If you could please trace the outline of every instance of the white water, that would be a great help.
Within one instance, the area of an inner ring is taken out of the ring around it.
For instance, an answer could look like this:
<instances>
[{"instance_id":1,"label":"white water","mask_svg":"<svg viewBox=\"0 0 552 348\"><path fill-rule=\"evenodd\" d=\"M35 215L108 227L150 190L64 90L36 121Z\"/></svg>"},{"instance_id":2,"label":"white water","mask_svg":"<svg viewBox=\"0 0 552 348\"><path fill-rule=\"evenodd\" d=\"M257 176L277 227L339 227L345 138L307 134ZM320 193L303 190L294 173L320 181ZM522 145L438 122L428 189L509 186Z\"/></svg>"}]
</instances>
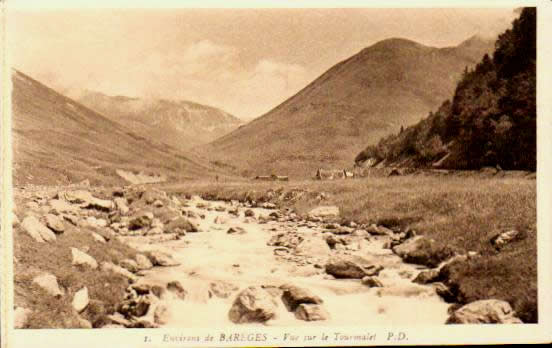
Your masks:
<instances>
[{"instance_id":1,"label":"white water","mask_svg":"<svg viewBox=\"0 0 552 348\"><path fill-rule=\"evenodd\" d=\"M406 264L389 250L382 248L383 240L375 240L363 243L361 249L353 253L374 259L385 267L378 277L384 286L380 288L369 288L357 280L343 280L329 279L322 270L315 268L311 265L299 266L292 262L280 259L272 254L275 247L267 246L267 241L275 234L284 230L295 229L306 235L318 235L322 232L318 228L296 227L296 223L284 222L270 222L262 225L255 220L244 224L243 209L239 218L224 212L210 211L199 209L192 203L192 207L186 209L207 215L204 219L197 221L204 232L187 234L182 240L166 242L161 244L148 244L134 245L140 250L160 250L171 253L182 265L175 267L155 268L147 273L139 282L165 284L170 281L179 280L188 293L186 299L163 299L169 308L166 327L223 327L235 325L228 318L228 312L238 291L226 299L215 297L209 298L209 286L211 282L225 281L236 285L240 290L253 285L271 285L277 287L287 282L308 289L323 299L324 306L330 315L330 320L309 322L299 320L280 303L277 319L269 321L265 325L280 326L390 325L417 325L442 324L446 321L448 305L438 296L430 286L423 286L410 282L419 272L416 266ZM242 235L225 233L231 225L243 227L248 233ZM227 220L226 224L218 225L213 222L217 215L223 215ZM256 216L270 214L269 210L254 208ZM230 204L222 202L211 202L212 206L223 205L229 209Z\"/></svg>"}]
</instances>

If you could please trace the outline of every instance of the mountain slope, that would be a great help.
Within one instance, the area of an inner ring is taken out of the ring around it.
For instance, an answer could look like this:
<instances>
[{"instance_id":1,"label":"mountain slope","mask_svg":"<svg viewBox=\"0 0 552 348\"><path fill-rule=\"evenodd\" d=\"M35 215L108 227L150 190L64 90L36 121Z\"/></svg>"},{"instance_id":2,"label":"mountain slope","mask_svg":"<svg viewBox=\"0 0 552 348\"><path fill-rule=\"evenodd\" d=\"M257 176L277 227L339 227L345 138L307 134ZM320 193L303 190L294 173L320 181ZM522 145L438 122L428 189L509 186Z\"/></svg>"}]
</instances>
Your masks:
<instances>
[{"instance_id":1,"label":"mountain slope","mask_svg":"<svg viewBox=\"0 0 552 348\"><path fill-rule=\"evenodd\" d=\"M87 92L77 100L89 108L104 115L112 120L121 124L136 133L152 139L156 139L181 150L186 150L198 145L207 143L226 134L240 126L242 122L237 118L219 109L187 101L172 101L160 99L150 100L120 96L109 96L96 92Z\"/></svg>"},{"instance_id":2,"label":"mountain slope","mask_svg":"<svg viewBox=\"0 0 552 348\"><path fill-rule=\"evenodd\" d=\"M379 42L333 67L294 96L261 117L200 149L208 156L222 162L235 164L246 175L270 173L299 176L312 176L317 167L339 167L350 166L356 154L368 143L373 143L381 137L419 120L444 99L450 97L464 67L475 63L493 47L491 42L474 37L456 47L440 48L429 47L404 39L390 39Z\"/></svg>"},{"instance_id":3,"label":"mountain slope","mask_svg":"<svg viewBox=\"0 0 552 348\"><path fill-rule=\"evenodd\" d=\"M364 162L369 159L374 163L384 160L386 165L422 167L435 167L453 169L478 169L485 166L499 166L504 169L515 170L536 170L536 14L534 9L526 8L514 22L512 28L499 36L492 59L486 54L473 70L466 70L456 88L452 101L445 101L435 113L431 112L427 118L398 134L389 136L383 139L375 146L369 146L356 157L357 162Z\"/></svg>"},{"instance_id":4,"label":"mountain slope","mask_svg":"<svg viewBox=\"0 0 552 348\"><path fill-rule=\"evenodd\" d=\"M18 71L14 71L12 75L13 88L12 99L13 121L14 185L33 184L64 184L89 179L91 183L122 183L116 173L116 169L162 175L172 178L187 178L208 175L209 169L183 156L176 150L159 142L155 143L133 133L116 123L47 87Z\"/></svg>"}]
</instances>

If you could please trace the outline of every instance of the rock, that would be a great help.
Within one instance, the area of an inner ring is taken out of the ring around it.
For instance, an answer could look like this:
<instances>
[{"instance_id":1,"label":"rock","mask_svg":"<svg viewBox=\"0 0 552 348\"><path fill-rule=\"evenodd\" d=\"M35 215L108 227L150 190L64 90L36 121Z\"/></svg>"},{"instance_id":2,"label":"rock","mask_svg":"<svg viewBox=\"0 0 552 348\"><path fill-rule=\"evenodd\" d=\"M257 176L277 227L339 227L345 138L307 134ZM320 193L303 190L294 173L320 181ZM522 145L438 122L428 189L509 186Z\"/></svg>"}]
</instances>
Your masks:
<instances>
[{"instance_id":1,"label":"rock","mask_svg":"<svg viewBox=\"0 0 552 348\"><path fill-rule=\"evenodd\" d=\"M436 281L439 277L439 273L440 273L439 269L429 269L431 270L421 271L413 281L414 283L423 284L427 284Z\"/></svg>"},{"instance_id":2,"label":"rock","mask_svg":"<svg viewBox=\"0 0 552 348\"><path fill-rule=\"evenodd\" d=\"M137 262L131 259L124 259L120 261L120 266L124 268L133 273L135 273L139 271L138 265Z\"/></svg>"},{"instance_id":3,"label":"rock","mask_svg":"<svg viewBox=\"0 0 552 348\"><path fill-rule=\"evenodd\" d=\"M186 297L188 293L183 287L181 283L178 281L172 281L168 283L167 284L167 290L175 295L180 299L184 300Z\"/></svg>"},{"instance_id":4,"label":"rock","mask_svg":"<svg viewBox=\"0 0 552 348\"><path fill-rule=\"evenodd\" d=\"M161 266L165 267L172 266L177 266L181 264L175 260L169 255L165 253L158 251L152 251L149 253L149 257L151 262L154 266Z\"/></svg>"},{"instance_id":5,"label":"rock","mask_svg":"<svg viewBox=\"0 0 552 348\"><path fill-rule=\"evenodd\" d=\"M370 224L366 229L366 231L372 235L382 235L393 236L394 232L391 230L387 228L382 226L378 226L374 224Z\"/></svg>"},{"instance_id":6,"label":"rock","mask_svg":"<svg viewBox=\"0 0 552 348\"><path fill-rule=\"evenodd\" d=\"M153 202L153 206L159 208L164 206L164 203L160 200L156 200Z\"/></svg>"},{"instance_id":7,"label":"rock","mask_svg":"<svg viewBox=\"0 0 552 348\"><path fill-rule=\"evenodd\" d=\"M135 291L137 295L146 295L150 293L151 291L151 285L145 283L142 283L138 284L132 284L129 288Z\"/></svg>"},{"instance_id":8,"label":"rock","mask_svg":"<svg viewBox=\"0 0 552 348\"><path fill-rule=\"evenodd\" d=\"M93 200L93 197L91 193L87 191L83 190L77 190L73 191L62 191L58 192L57 196L60 200L64 200L70 203L77 204L86 204Z\"/></svg>"},{"instance_id":9,"label":"rock","mask_svg":"<svg viewBox=\"0 0 552 348\"><path fill-rule=\"evenodd\" d=\"M277 303L271 295L265 290L259 287L252 286L245 289L237 295L228 314L230 320L234 323L245 323L258 322L263 323L276 317Z\"/></svg>"},{"instance_id":10,"label":"rock","mask_svg":"<svg viewBox=\"0 0 552 348\"><path fill-rule=\"evenodd\" d=\"M77 328L86 329L92 329L93 327L90 321L87 320L79 316L77 316L78 326Z\"/></svg>"},{"instance_id":11,"label":"rock","mask_svg":"<svg viewBox=\"0 0 552 348\"><path fill-rule=\"evenodd\" d=\"M224 217L220 215L218 216L214 219L214 223L217 224L223 224L227 223L227 219Z\"/></svg>"},{"instance_id":12,"label":"rock","mask_svg":"<svg viewBox=\"0 0 552 348\"><path fill-rule=\"evenodd\" d=\"M130 321L125 318L121 313L116 312L116 313L107 316L108 319L114 324L119 325L124 327L128 327L131 325Z\"/></svg>"},{"instance_id":13,"label":"rock","mask_svg":"<svg viewBox=\"0 0 552 348\"><path fill-rule=\"evenodd\" d=\"M375 277L371 276L367 276L363 278L362 277L361 283L369 287L383 287L383 285L379 279Z\"/></svg>"},{"instance_id":14,"label":"rock","mask_svg":"<svg viewBox=\"0 0 552 348\"><path fill-rule=\"evenodd\" d=\"M217 206L213 209L218 212L222 212L226 211L226 208L223 206Z\"/></svg>"},{"instance_id":15,"label":"rock","mask_svg":"<svg viewBox=\"0 0 552 348\"><path fill-rule=\"evenodd\" d=\"M322 304L323 300L319 297L311 292L310 290L291 285L281 285L280 289L284 290L281 298L286 307L289 311L295 311L300 304Z\"/></svg>"},{"instance_id":16,"label":"rock","mask_svg":"<svg viewBox=\"0 0 552 348\"><path fill-rule=\"evenodd\" d=\"M218 282L214 282L210 283L210 291L217 297L222 298L226 298L230 297L231 294L239 289L236 285L223 281L216 281Z\"/></svg>"},{"instance_id":17,"label":"rock","mask_svg":"<svg viewBox=\"0 0 552 348\"><path fill-rule=\"evenodd\" d=\"M144 228L148 227L149 228L153 222L154 216L151 212L140 212L136 214L129 220L128 229L131 230L135 230Z\"/></svg>"},{"instance_id":18,"label":"rock","mask_svg":"<svg viewBox=\"0 0 552 348\"><path fill-rule=\"evenodd\" d=\"M405 262L424 265L430 267L436 267L443 261L453 255L452 251L447 247L438 246L435 241L424 236L415 236L415 237L408 239L404 242L392 248L393 252L402 258Z\"/></svg>"},{"instance_id":19,"label":"rock","mask_svg":"<svg viewBox=\"0 0 552 348\"><path fill-rule=\"evenodd\" d=\"M98 242L102 243L106 243L106 241L104 237L97 233L93 232L92 231L91 235L95 241L96 240Z\"/></svg>"},{"instance_id":20,"label":"rock","mask_svg":"<svg viewBox=\"0 0 552 348\"><path fill-rule=\"evenodd\" d=\"M133 274L127 270L121 267L109 262L102 262L101 266L101 270L110 272L121 275L126 278L131 282L136 282L138 278L138 277Z\"/></svg>"},{"instance_id":21,"label":"rock","mask_svg":"<svg viewBox=\"0 0 552 348\"><path fill-rule=\"evenodd\" d=\"M42 274L33 278L33 282L39 286L43 289L49 294L57 298L61 298L64 294L60 288L58 284L57 279L53 274L47 273L42 273Z\"/></svg>"},{"instance_id":22,"label":"rock","mask_svg":"<svg viewBox=\"0 0 552 348\"><path fill-rule=\"evenodd\" d=\"M227 234L241 234L239 235L245 234L247 233L245 229L241 227L237 226L233 226L235 227L231 227L227 230Z\"/></svg>"},{"instance_id":23,"label":"rock","mask_svg":"<svg viewBox=\"0 0 552 348\"><path fill-rule=\"evenodd\" d=\"M47 242L56 241L56 237L54 233L40 222L36 217L32 216L26 216L21 224L21 226L25 232L31 236L35 241L40 242Z\"/></svg>"},{"instance_id":24,"label":"rock","mask_svg":"<svg viewBox=\"0 0 552 348\"><path fill-rule=\"evenodd\" d=\"M329 319L329 314L322 305L316 304L300 304L295 312L296 318L300 320L311 321L316 321L325 320Z\"/></svg>"},{"instance_id":25,"label":"rock","mask_svg":"<svg viewBox=\"0 0 552 348\"><path fill-rule=\"evenodd\" d=\"M72 258L72 265L76 266L85 265L90 267L95 270L98 266L97 261L91 256L75 248L71 248Z\"/></svg>"},{"instance_id":26,"label":"rock","mask_svg":"<svg viewBox=\"0 0 552 348\"><path fill-rule=\"evenodd\" d=\"M46 225L46 226L56 233L63 233L65 229L63 222L64 221L57 216L52 214L48 214L44 217Z\"/></svg>"},{"instance_id":27,"label":"rock","mask_svg":"<svg viewBox=\"0 0 552 348\"><path fill-rule=\"evenodd\" d=\"M475 301L463 306L454 312L448 319L446 323L449 324L522 324L521 320L515 316L515 313L508 302L494 299Z\"/></svg>"},{"instance_id":28,"label":"rock","mask_svg":"<svg viewBox=\"0 0 552 348\"><path fill-rule=\"evenodd\" d=\"M132 299L123 301L117 308L117 311L123 314L126 318L135 317L141 317L147 314L151 304L148 299L142 297L138 300Z\"/></svg>"},{"instance_id":29,"label":"rock","mask_svg":"<svg viewBox=\"0 0 552 348\"><path fill-rule=\"evenodd\" d=\"M29 315L33 312L29 309L21 307L17 307L14 311L14 329L21 329L26 327L28 321Z\"/></svg>"},{"instance_id":30,"label":"rock","mask_svg":"<svg viewBox=\"0 0 552 348\"><path fill-rule=\"evenodd\" d=\"M453 303L457 301L457 297L446 285L441 282L435 282L437 283L432 283L433 288L434 288L436 293L445 300L445 302L449 303Z\"/></svg>"},{"instance_id":31,"label":"rock","mask_svg":"<svg viewBox=\"0 0 552 348\"><path fill-rule=\"evenodd\" d=\"M255 217L255 214L253 210L249 209L248 209L244 212L244 216L247 217Z\"/></svg>"},{"instance_id":32,"label":"rock","mask_svg":"<svg viewBox=\"0 0 552 348\"><path fill-rule=\"evenodd\" d=\"M11 216L12 226L14 227L20 224L20 221L16 214L13 212L11 212Z\"/></svg>"},{"instance_id":33,"label":"rock","mask_svg":"<svg viewBox=\"0 0 552 348\"><path fill-rule=\"evenodd\" d=\"M262 204L261 207L265 209L276 209L276 205L274 203L268 202L266 202Z\"/></svg>"},{"instance_id":34,"label":"rock","mask_svg":"<svg viewBox=\"0 0 552 348\"><path fill-rule=\"evenodd\" d=\"M180 217L168 223L165 228L165 232L183 234L185 235L186 232L199 232L199 229L197 225L188 219L184 217Z\"/></svg>"},{"instance_id":35,"label":"rock","mask_svg":"<svg viewBox=\"0 0 552 348\"><path fill-rule=\"evenodd\" d=\"M500 250L506 245L512 242L522 239L522 235L518 230L512 229L498 234L493 237L490 241L493 246L498 250Z\"/></svg>"},{"instance_id":36,"label":"rock","mask_svg":"<svg viewBox=\"0 0 552 348\"><path fill-rule=\"evenodd\" d=\"M113 210L114 206L113 202L109 200L105 200L96 198L92 197L94 198L86 205L86 208L90 209L94 209L106 212L111 212L109 211Z\"/></svg>"},{"instance_id":37,"label":"rock","mask_svg":"<svg viewBox=\"0 0 552 348\"><path fill-rule=\"evenodd\" d=\"M159 235L164 233L163 229L159 227L153 227L147 231L145 235L149 235L147 236L154 235ZM182 231L178 234L182 236L186 234L184 233L186 232ZM167 231L164 232L167 233Z\"/></svg>"},{"instance_id":38,"label":"rock","mask_svg":"<svg viewBox=\"0 0 552 348\"><path fill-rule=\"evenodd\" d=\"M382 266L370 265L363 266L358 262L352 259L341 257L343 258L336 258L329 261L325 266L326 273L327 273L337 278L342 278L361 279L367 276L371 276L376 275L382 270Z\"/></svg>"},{"instance_id":39,"label":"rock","mask_svg":"<svg viewBox=\"0 0 552 348\"><path fill-rule=\"evenodd\" d=\"M121 197L117 197L114 199L114 203L116 208L121 215L125 215L128 214L129 210L127 203L128 202L126 198Z\"/></svg>"},{"instance_id":40,"label":"rock","mask_svg":"<svg viewBox=\"0 0 552 348\"><path fill-rule=\"evenodd\" d=\"M168 323L170 318L169 317L169 312L170 314L169 307L166 305L161 303L156 306L154 313L154 320L155 324L164 325Z\"/></svg>"},{"instance_id":41,"label":"rock","mask_svg":"<svg viewBox=\"0 0 552 348\"><path fill-rule=\"evenodd\" d=\"M153 264L151 262L149 258L142 254L137 254L136 257L136 262L138 270L147 270L153 268Z\"/></svg>"},{"instance_id":42,"label":"rock","mask_svg":"<svg viewBox=\"0 0 552 348\"><path fill-rule=\"evenodd\" d=\"M340 211L338 207L336 206L321 206L311 210L308 214L313 217L323 218L332 217L337 217L340 215Z\"/></svg>"},{"instance_id":43,"label":"rock","mask_svg":"<svg viewBox=\"0 0 552 348\"><path fill-rule=\"evenodd\" d=\"M50 213L57 215L67 214L74 214L78 212L78 208L70 204L63 200L55 199L49 201L50 211Z\"/></svg>"},{"instance_id":44,"label":"rock","mask_svg":"<svg viewBox=\"0 0 552 348\"><path fill-rule=\"evenodd\" d=\"M32 201L25 203L26 208L28 208L30 210L37 211L39 208L39 206L37 202Z\"/></svg>"},{"instance_id":45,"label":"rock","mask_svg":"<svg viewBox=\"0 0 552 348\"><path fill-rule=\"evenodd\" d=\"M87 287L83 287L83 288L76 292L73 298L72 305L75 310L79 313L81 313L88 306L89 302L89 298L88 291Z\"/></svg>"}]
</instances>

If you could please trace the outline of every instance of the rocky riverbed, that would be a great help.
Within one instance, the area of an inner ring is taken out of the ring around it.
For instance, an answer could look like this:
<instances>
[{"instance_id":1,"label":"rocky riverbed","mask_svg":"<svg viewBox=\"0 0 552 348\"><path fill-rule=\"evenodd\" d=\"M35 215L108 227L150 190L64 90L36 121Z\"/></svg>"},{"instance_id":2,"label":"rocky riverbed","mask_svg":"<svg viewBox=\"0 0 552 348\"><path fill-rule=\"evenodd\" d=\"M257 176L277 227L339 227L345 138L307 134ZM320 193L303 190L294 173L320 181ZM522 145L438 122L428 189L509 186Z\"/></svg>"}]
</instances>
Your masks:
<instances>
[{"instance_id":1,"label":"rocky riverbed","mask_svg":"<svg viewBox=\"0 0 552 348\"><path fill-rule=\"evenodd\" d=\"M198 196L172 196L151 187L131 187L116 189L53 189L23 193L18 200L27 210L17 209L14 222L19 232L28 234L38 243L56 243L56 235L62 234L67 224L89 230L98 244L114 239L139 251L134 259L123 259L116 263L102 262L98 265L94 257L77 248L71 248L73 264L125 276L129 284L125 296L113 310L107 311L96 327L219 327L231 325L257 325L286 326L309 325L422 325L452 323L520 323L507 302L490 299L460 306L454 305L455 293L446 284L446 265L478 256L474 254L457 255L448 250L435 250L432 241L411 230L398 231L375 225L360 225L352 221L343 221L336 206L319 206L304 217L268 202L208 201ZM54 297L68 296L52 274L42 273L33 279L34 284L45 289ZM75 312L83 313L92 301L86 287L73 294L72 303ZM18 307L15 320L24 328L25 316L33 309Z\"/></svg>"}]
</instances>

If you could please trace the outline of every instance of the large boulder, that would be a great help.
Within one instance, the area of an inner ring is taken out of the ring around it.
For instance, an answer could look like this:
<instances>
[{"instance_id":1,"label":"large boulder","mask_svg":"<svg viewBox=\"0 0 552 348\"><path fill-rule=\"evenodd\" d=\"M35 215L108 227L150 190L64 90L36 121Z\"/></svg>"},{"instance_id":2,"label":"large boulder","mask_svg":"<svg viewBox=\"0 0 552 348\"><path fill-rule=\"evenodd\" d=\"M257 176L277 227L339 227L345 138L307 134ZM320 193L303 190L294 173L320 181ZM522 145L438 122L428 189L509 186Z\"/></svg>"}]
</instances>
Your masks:
<instances>
[{"instance_id":1,"label":"large boulder","mask_svg":"<svg viewBox=\"0 0 552 348\"><path fill-rule=\"evenodd\" d=\"M439 277L440 271L439 269L429 269L431 270L426 270L419 273L413 281L415 283L422 284L426 284L431 283L437 281Z\"/></svg>"},{"instance_id":2,"label":"large boulder","mask_svg":"<svg viewBox=\"0 0 552 348\"><path fill-rule=\"evenodd\" d=\"M74 206L63 200L57 199L53 199L49 201L50 211L50 213L57 215L66 214L74 214L78 212L78 207Z\"/></svg>"},{"instance_id":3,"label":"large boulder","mask_svg":"<svg viewBox=\"0 0 552 348\"><path fill-rule=\"evenodd\" d=\"M129 210L129 208L127 204L128 203L126 198L122 197L117 197L114 199L114 203L116 208L121 215L125 215L128 214Z\"/></svg>"},{"instance_id":4,"label":"large boulder","mask_svg":"<svg viewBox=\"0 0 552 348\"><path fill-rule=\"evenodd\" d=\"M285 284L280 287L283 291L282 296L282 301L286 307L290 311L295 311L300 304L322 304L323 300L309 290L292 285Z\"/></svg>"},{"instance_id":5,"label":"large boulder","mask_svg":"<svg viewBox=\"0 0 552 348\"><path fill-rule=\"evenodd\" d=\"M135 273L139 271L138 265L137 262L131 259L124 259L120 261L120 266L124 268L133 273Z\"/></svg>"},{"instance_id":6,"label":"large boulder","mask_svg":"<svg viewBox=\"0 0 552 348\"><path fill-rule=\"evenodd\" d=\"M151 262L149 258L142 254L137 254L136 257L136 263L139 271L140 270L147 270L153 268L153 264Z\"/></svg>"},{"instance_id":7,"label":"large boulder","mask_svg":"<svg viewBox=\"0 0 552 348\"><path fill-rule=\"evenodd\" d=\"M72 258L72 265L77 266L87 266L93 269L97 269L98 265L97 261L91 256L84 252L80 251L80 250L75 248L71 248Z\"/></svg>"},{"instance_id":8,"label":"large boulder","mask_svg":"<svg viewBox=\"0 0 552 348\"><path fill-rule=\"evenodd\" d=\"M383 268L379 265L371 264L368 261L361 258L343 257L337 257L329 260L325 267L326 273L332 275L336 278L340 278L361 279L367 276L371 276L378 275Z\"/></svg>"},{"instance_id":9,"label":"large boulder","mask_svg":"<svg viewBox=\"0 0 552 348\"><path fill-rule=\"evenodd\" d=\"M60 298L64 295L64 293L59 286L57 279L53 274L47 273L43 273L33 278L33 282L44 290L49 294L55 297Z\"/></svg>"},{"instance_id":10,"label":"large boulder","mask_svg":"<svg viewBox=\"0 0 552 348\"><path fill-rule=\"evenodd\" d=\"M36 242L47 242L56 241L56 237L54 233L48 228L39 221L36 217L32 216L26 216L21 224L21 226L26 233L33 238Z\"/></svg>"},{"instance_id":11,"label":"large boulder","mask_svg":"<svg viewBox=\"0 0 552 348\"><path fill-rule=\"evenodd\" d=\"M73 191L60 191L57 195L57 196L60 200L64 200L70 203L82 205L86 205L91 201L94 199L94 198L90 192L85 190L77 190Z\"/></svg>"},{"instance_id":12,"label":"large boulder","mask_svg":"<svg viewBox=\"0 0 552 348\"><path fill-rule=\"evenodd\" d=\"M172 258L170 255L159 251L150 251L149 256L150 260L154 266L161 266L165 267L172 266L176 266L180 265L180 263Z\"/></svg>"},{"instance_id":13,"label":"large boulder","mask_svg":"<svg viewBox=\"0 0 552 348\"><path fill-rule=\"evenodd\" d=\"M83 287L83 288L76 292L73 298L72 305L73 308L79 313L81 313L88 306L89 302L89 298L88 291L87 287Z\"/></svg>"},{"instance_id":14,"label":"large boulder","mask_svg":"<svg viewBox=\"0 0 552 348\"><path fill-rule=\"evenodd\" d=\"M275 299L265 290L259 287L251 286L239 293L230 310L228 315L230 320L235 323L243 323L258 322L263 323L276 317L277 303Z\"/></svg>"},{"instance_id":15,"label":"large boulder","mask_svg":"<svg viewBox=\"0 0 552 348\"><path fill-rule=\"evenodd\" d=\"M440 263L453 255L453 253L451 249L445 246L438 245L435 241L424 236L415 236L392 248L392 250L405 261L409 263L419 264L431 267L437 267Z\"/></svg>"},{"instance_id":16,"label":"large boulder","mask_svg":"<svg viewBox=\"0 0 552 348\"><path fill-rule=\"evenodd\" d=\"M144 228L149 228L152 224L154 217L153 213L144 211L143 211L136 214L129 220L128 227L129 230L136 230Z\"/></svg>"},{"instance_id":17,"label":"large boulder","mask_svg":"<svg viewBox=\"0 0 552 348\"><path fill-rule=\"evenodd\" d=\"M300 243L298 243L295 249L295 252L300 255L325 258L329 256L331 252L331 250L326 240L320 237L308 236L303 239Z\"/></svg>"},{"instance_id":18,"label":"large boulder","mask_svg":"<svg viewBox=\"0 0 552 348\"><path fill-rule=\"evenodd\" d=\"M210 289L211 293L217 297L222 298L226 298L230 297L232 293L240 289L239 288L239 287L235 285L228 282L222 281L218 281L210 283Z\"/></svg>"},{"instance_id":19,"label":"large boulder","mask_svg":"<svg viewBox=\"0 0 552 348\"><path fill-rule=\"evenodd\" d=\"M51 214L46 214L44 218L44 220L46 224L46 226L56 233L63 233L65 229L65 227L62 219L59 217L55 215Z\"/></svg>"},{"instance_id":20,"label":"large boulder","mask_svg":"<svg viewBox=\"0 0 552 348\"><path fill-rule=\"evenodd\" d=\"M307 321L316 321L325 320L329 319L329 314L322 305L318 304L300 304L296 310L295 315L297 319Z\"/></svg>"},{"instance_id":21,"label":"large boulder","mask_svg":"<svg viewBox=\"0 0 552 348\"><path fill-rule=\"evenodd\" d=\"M138 277L127 270L121 267L109 262L102 262L101 267L102 271L111 272L122 276L126 278L131 282L136 282L138 279Z\"/></svg>"},{"instance_id":22,"label":"large boulder","mask_svg":"<svg viewBox=\"0 0 552 348\"><path fill-rule=\"evenodd\" d=\"M180 217L168 223L165 227L165 232L168 233L178 233L179 235L184 234L187 232L199 232L199 229L197 225L188 219L184 217Z\"/></svg>"},{"instance_id":23,"label":"large boulder","mask_svg":"<svg viewBox=\"0 0 552 348\"><path fill-rule=\"evenodd\" d=\"M447 324L516 324L523 322L515 316L515 313L508 302L494 299L476 301L463 306L455 311L453 313L447 320Z\"/></svg>"}]
</instances>

